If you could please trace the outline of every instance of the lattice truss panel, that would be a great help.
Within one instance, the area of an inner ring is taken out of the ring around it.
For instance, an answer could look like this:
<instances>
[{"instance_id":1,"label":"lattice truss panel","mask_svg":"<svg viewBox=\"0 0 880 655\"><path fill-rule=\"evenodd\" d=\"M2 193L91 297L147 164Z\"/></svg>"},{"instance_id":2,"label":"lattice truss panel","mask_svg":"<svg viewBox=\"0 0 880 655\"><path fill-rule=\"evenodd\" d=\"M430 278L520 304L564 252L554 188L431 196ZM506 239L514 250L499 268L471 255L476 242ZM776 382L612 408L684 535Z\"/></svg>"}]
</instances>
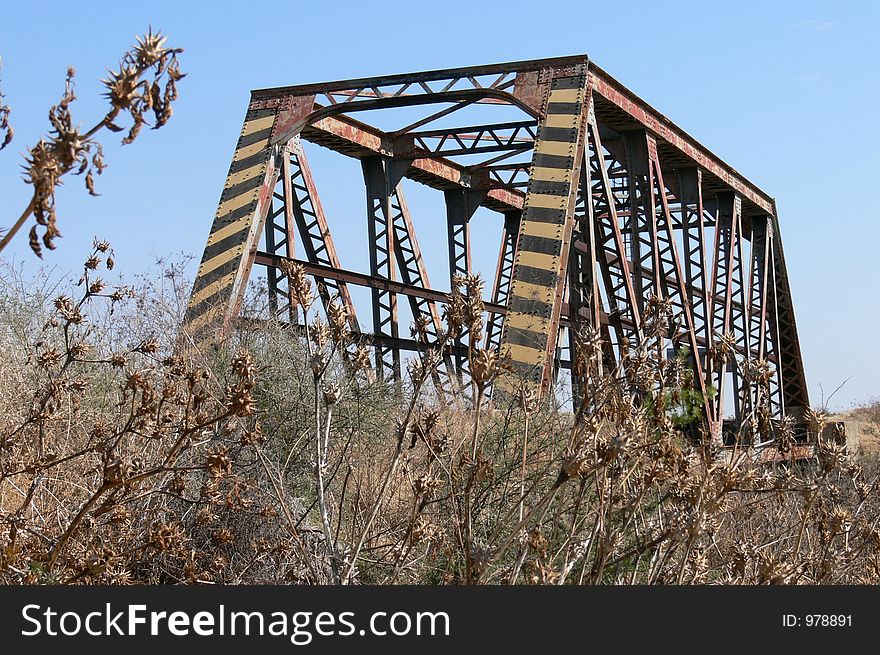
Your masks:
<instances>
[{"instance_id":1,"label":"lattice truss panel","mask_svg":"<svg viewBox=\"0 0 880 655\"><path fill-rule=\"evenodd\" d=\"M670 350L684 346L691 354L696 389L719 391L706 405L707 416L716 423L728 409L741 419L768 392L773 414L801 416L808 398L774 200L585 58L581 56L259 90L253 92L195 283L187 315L188 334L198 343L216 342L237 318L253 264L266 268L269 312L294 325L303 319L291 306L286 280L279 268L285 259L301 263L316 282L321 305L337 301L348 307L351 324L374 348L374 371L383 379L399 379L405 353L431 346L442 333L442 310L450 289L433 288L403 189L407 179L439 191L432 220L446 220L447 279L474 272L472 244L471 222L496 220L498 256L495 271L480 271L486 283L485 346L510 354L514 373L497 382L496 389L567 387L577 394L580 381L570 378L574 332L585 325L599 331L604 341L600 365L613 367L624 349L643 340L646 303L651 294L669 300L679 317L678 332L670 337ZM340 262L303 144L313 143L360 161L365 201L364 219L346 218L344 230L365 232L369 271L356 271ZM773 376L768 390L745 383L738 365L721 370L706 353L726 334L740 361L767 360ZM447 345L434 382L446 394L467 377L468 334ZM417 338L399 322L399 301L425 328ZM406 113L393 130L371 125L371 116L389 117L388 109ZM352 288L367 288L370 302L354 307Z\"/></svg>"}]
</instances>

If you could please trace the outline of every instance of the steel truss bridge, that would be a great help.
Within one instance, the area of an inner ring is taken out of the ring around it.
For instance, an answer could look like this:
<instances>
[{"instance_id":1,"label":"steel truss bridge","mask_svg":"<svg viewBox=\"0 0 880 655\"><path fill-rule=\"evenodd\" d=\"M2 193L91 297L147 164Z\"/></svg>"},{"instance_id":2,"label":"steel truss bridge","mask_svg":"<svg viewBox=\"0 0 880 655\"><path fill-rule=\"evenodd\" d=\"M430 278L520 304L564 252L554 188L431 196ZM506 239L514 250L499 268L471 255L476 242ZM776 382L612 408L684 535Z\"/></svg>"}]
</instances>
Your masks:
<instances>
[{"instance_id":1,"label":"steel truss bridge","mask_svg":"<svg viewBox=\"0 0 880 655\"><path fill-rule=\"evenodd\" d=\"M677 340L691 352L695 387L704 394L709 425L719 426L727 403L739 419L748 413L757 393L738 365L719 366L709 352L724 336L741 362L764 360L772 373L768 388L771 414L801 419L809 403L775 201L583 55L266 89L253 91L189 303L185 322L200 343L215 340L236 320L253 264L266 267L271 311L296 323L281 265L286 260L298 261L315 280L323 306L335 300L347 306L352 329L367 338L375 354L375 372L383 379L400 379L402 352L429 347L442 331L440 306L448 300L448 291L433 288L402 188L404 177L438 190L439 214L446 216L449 277L472 273L470 220L481 206L497 215L497 270L487 276L486 346L510 355L514 372L499 385L527 385L544 392L572 362L573 331L584 325L600 330L604 343L603 364L612 366L625 345L642 341L647 299L653 295L670 301L682 324ZM339 260L303 145L307 141L360 161L365 191L369 273L350 270ZM439 372L450 383L467 375L467 334L446 348ZM401 107L421 117L391 131L369 125L370 118ZM428 327L422 340L401 336L397 303L405 299L413 317ZM362 327L349 290L356 285L371 290L369 329ZM480 108L480 121L466 118ZM496 111L499 121L485 122Z\"/></svg>"}]
</instances>

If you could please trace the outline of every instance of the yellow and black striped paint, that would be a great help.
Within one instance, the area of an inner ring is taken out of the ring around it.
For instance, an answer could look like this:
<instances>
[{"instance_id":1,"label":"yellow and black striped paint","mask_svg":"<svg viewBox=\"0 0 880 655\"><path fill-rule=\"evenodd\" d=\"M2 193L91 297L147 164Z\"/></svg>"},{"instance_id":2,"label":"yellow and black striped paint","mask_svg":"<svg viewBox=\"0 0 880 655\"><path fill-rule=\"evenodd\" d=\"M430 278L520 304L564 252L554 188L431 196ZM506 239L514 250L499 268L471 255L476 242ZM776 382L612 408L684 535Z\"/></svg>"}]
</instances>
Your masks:
<instances>
[{"instance_id":1,"label":"yellow and black striped paint","mask_svg":"<svg viewBox=\"0 0 880 655\"><path fill-rule=\"evenodd\" d=\"M270 183L272 152L270 141L276 116L276 109L250 109L246 116L194 284L185 319L185 326L197 344L212 341L226 321L230 312L235 310L249 272L250 262L249 253L259 239L260 215L266 208L261 205L261 195ZM269 198L263 198L264 206Z\"/></svg>"},{"instance_id":2,"label":"yellow and black striped paint","mask_svg":"<svg viewBox=\"0 0 880 655\"><path fill-rule=\"evenodd\" d=\"M549 383L554 358L568 255L582 154L588 102L586 66L577 68L574 74L559 75L551 81L545 116L541 120L534 149L530 179L520 226L510 294L502 329L501 352L510 355L512 371L498 380L495 388L505 394L514 391L522 384L541 390Z\"/></svg>"}]
</instances>

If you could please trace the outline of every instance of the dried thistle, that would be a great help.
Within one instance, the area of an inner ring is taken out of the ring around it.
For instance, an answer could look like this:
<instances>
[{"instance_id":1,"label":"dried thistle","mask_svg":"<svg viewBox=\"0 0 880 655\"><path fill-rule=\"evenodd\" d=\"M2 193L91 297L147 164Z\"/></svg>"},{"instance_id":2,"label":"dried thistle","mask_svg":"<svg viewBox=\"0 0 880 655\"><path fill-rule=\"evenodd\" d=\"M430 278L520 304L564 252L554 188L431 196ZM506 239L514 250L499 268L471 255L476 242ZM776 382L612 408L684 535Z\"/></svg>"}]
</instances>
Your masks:
<instances>
[{"instance_id":1,"label":"dried thistle","mask_svg":"<svg viewBox=\"0 0 880 655\"><path fill-rule=\"evenodd\" d=\"M12 140L14 135L14 131L12 127L9 123L9 117L11 113L11 108L3 102L4 95L0 87L0 134L3 134L3 138L0 141L0 150L4 149ZM2 70L2 58L0 58L0 70Z\"/></svg>"},{"instance_id":2,"label":"dried thistle","mask_svg":"<svg viewBox=\"0 0 880 655\"><path fill-rule=\"evenodd\" d=\"M478 348L473 350L470 359L470 370L472 378L478 389L482 391L486 385L496 378L503 371L502 361L496 350Z\"/></svg>"},{"instance_id":3,"label":"dried thistle","mask_svg":"<svg viewBox=\"0 0 880 655\"><path fill-rule=\"evenodd\" d=\"M416 478L413 482L413 491L418 498L430 499L442 483L440 479L433 476L428 473L426 473Z\"/></svg>"},{"instance_id":4,"label":"dried thistle","mask_svg":"<svg viewBox=\"0 0 880 655\"><path fill-rule=\"evenodd\" d=\"M176 83L185 75L180 71L177 56L182 49L165 47L165 37L151 30L143 37L138 37L137 44L121 58L118 71L111 71L107 79L103 80L111 106L105 116L89 130L83 131L74 122L70 106L77 99L74 87L75 68L68 67L64 90L60 101L49 110L51 132L28 150L25 160L25 182L33 187L33 196L28 206L0 243L0 251L5 247L32 213L37 222L30 231L29 242L34 253L42 258L42 248L55 249L54 240L62 235L57 225L56 192L66 174L82 175L88 192L96 196L94 175L100 175L105 167L102 146L94 137L103 127L113 131L123 130L115 121L123 111L129 114L133 123L123 143L132 143L147 120L144 113L153 111L153 129L166 125L171 115L173 101L177 99ZM13 135L8 125L8 107L0 106L0 130L6 131L5 144ZM113 267L108 259L108 269Z\"/></svg>"},{"instance_id":5,"label":"dried thistle","mask_svg":"<svg viewBox=\"0 0 880 655\"><path fill-rule=\"evenodd\" d=\"M314 301L314 297L311 285L303 266L293 262L285 260L281 263L280 268L288 279L291 299L295 304L307 311Z\"/></svg>"},{"instance_id":6,"label":"dried thistle","mask_svg":"<svg viewBox=\"0 0 880 655\"><path fill-rule=\"evenodd\" d=\"M363 346L359 346L356 350L352 358L352 362L353 368L357 371L367 369L370 367L370 361L369 350Z\"/></svg>"},{"instance_id":7,"label":"dried thistle","mask_svg":"<svg viewBox=\"0 0 880 655\"><path fill-rule=\"evenodd\" d=\"M109 71L108 77L102 81L107 90L105 94L111 105L111 110L105 118L105 125L114 132L124 129L113 123L120 113L127 112L133 121L131 129L122 142L126 144L133 142L147 120L143 114L152 111L154 118L153 129L158 129L167 123L173 113L172 104L178 97L176 83L186 75L180 71L177 56L183 49L165 47L166 38L159 32L153 33L151 28L145 36L137 38L137 44L123 56L116 71Z\"/></svg>"},{"instance_id":8,"label":"dried thistle","mask_svg":"<svg viewBox=\"0 0 880 655\"><path fill-rule=\"evenodd\" d=\"M345 345L349 342L351 335L349 327L349 314L347 309L340 303L334 301L329 304L327 311L327 315L331 336L334 342L339 346Z\"/></svg>"},{"instance_id":9,"label":"dried thistle","mask_svg":"<svg viewBox=\"0 0 880 655\"><path fill-rule=\"evenodd\" d=\"M580 322L574 330L574 350L573 373L579 376L585 377L595 370L594 362L601 361L603 342L600 329Z\"/></svg>"},{"instance_id":10,"label":"dried thistle","mask_svg":"<svg viewBox=\"0 0 880 655\"><path fill-rule=\"evenodd\" d=\"M429 343L429 330L432 326L432 319L427 315L423 314L419 314L414 320L410 330L411 336L415 338L422 343Z\"/></svg>"},{"instance_id":11,"label":"dried thistle","mask_svg":"<svg viewBox=\"0 0 880 655\"><path fill-rule=\"evenodd\" d=\"M235 535L227 526L216 530L212 534L212 539L214 543L221 546L233 542Z\"/></svg>"},{"instance_id":12,"label":"dried thistle","mask_svg":"<svg viewBox=\"0 0 880 655\"><path fill-rule=\"evenodd\" d=\"M812 408L806 408L805 417L812 431L820 435L821 435L828 421L828 417L825 411Z\"/></svg>"},{"instance_id":13,"label":"dried thistle","mask_svg":"<svg viewBox=\"0 0 880 655\"><path fill-rule=\"evenodd\" d=\"M537 410L538 406L539 406L540 396L538 392L533 386L521 385L519 390L520 392L518 397L520 407L525 413L530 414Z\"/></svg>"},{"instance_id":14,"label":"dried thistle","mask_svg":"<svg viewBox=\"0 0 880 655\"><path fill-rule=\"evenodd\" d=\"M413 541L417 543L422 542L432 542L437 540L442 533L442 529L429 519L419 516L413 525L412 532Z\"/></svg>"},{"instance_id":15,"label":"dried thistle","mask_svg":"<svg viewBox=\"0 0 880 655\"><path fill-rule=\"evenodd\" d=\"M482 299L483 287L484 283L479 275L467 275L464 280L466 302L464 308L464 321L468 329L471 344L476 344L482 341L484 304Z\"/></svg>"},{"instance_id":16,"label":"dried thistle","mask_svg":"<svg viewBox=\"0 0 880 655\"><path fill-rule=\"evenodd\" d=\"M216 447L208 453L206 463L206 468L212 477L217 478L221 478L232 474L232 463L228 455L228 449L221 445Z\"/></svg>"},{"instance_id":17,"label":"dried thistle","mask_svg":"<svg viewBox=\"0 0 880 655\"><path fill-rule=\"evenodd\" d=\"M327 406L331 406L335 404L339 401L341 394L341 390L338 384L333 383L331 384L324 385L322 389L324 402Z\"/></svg>"},{"instance_id":18,"label":"dried thistle","mask_svg":"<svg viewBox=\"0 0 880 655\"><path fill-rule=\"evenodd\" d=\"M157 522L151 528L147 536L147 543L154 548L162 552L176 550L182 546L184 542L184 535L180 525Z\"/></svg>"},{"instance_id":19,"label":"dried thistle","mask_svg":"<svg viewBox=\"0 0 880 655\"><path fill-rule=\"evenodd\" d=\"M332 331L329 325L317 317L310 327L309 334L312 341L317 347L319 349L323 349L329 344L332 337Z\"/></svg>"},{"instance_id":20,"label":"dried thistle","mask_svg":"<svg viewBox=\"0 0 880 655\"><path fill-rule=\"evenodd\" d=\"M443 318L447 328L447 334L452 338L456 338L460 336L465 323L466 313L466 300L461 291L465 281L463 277L457 275L452 278L452 286L448 300L443 309Z\"/></svg>"}]
</instances>

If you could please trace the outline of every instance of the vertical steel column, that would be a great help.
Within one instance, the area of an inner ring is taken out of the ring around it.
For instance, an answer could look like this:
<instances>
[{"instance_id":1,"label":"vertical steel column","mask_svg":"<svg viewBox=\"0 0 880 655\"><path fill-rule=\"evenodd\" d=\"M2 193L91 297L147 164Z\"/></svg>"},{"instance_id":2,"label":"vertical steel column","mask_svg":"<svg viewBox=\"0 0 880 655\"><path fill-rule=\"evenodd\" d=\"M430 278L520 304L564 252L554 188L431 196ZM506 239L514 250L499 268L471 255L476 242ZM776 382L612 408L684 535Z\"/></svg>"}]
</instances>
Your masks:
<instances>
[{"instance_id":1,"label":"vertical steel column","mask_svg":"<svg viewBox=\"0 0 880 655\"><path fill-rule=\"evenodd\" d=\"M767 220L766 252L768 260L766 282L767 304L767 336L768 358L771 354L775 360L775 367L774 374L770 381L770 403L772 416L781 417L785 412L785 405L783 391L782 368L780 347L779 343L778 306L776 294L775 265L774 266L775 250L774 236L775 232L773 225L775 221L774 217L768 215Z\"/></svg>"},{"instance_id":2,"label":"vertical steel column","mask_svg":"<svg viewBox=\"0 0 880 655\"><path fill-rule=\"evenodd\" d=\"M279 154L281 175L279 180L280 194L276 191L273 196L279 203L277 207L273 207L266 222L265 233L266 249L269 253L289 258L295 258L295 224L292 195L290 155L288 149L284 148ZM268 294L269 307L273 318L285 313L290 324L296 324L298 320L298 311L290 296L289 282L286 275L271 265L267 270Z\"/></svg>"},{"instance_id":3,"label":"vertical steel column","mask_svg":"<svg viewBox=\"0 0 880 655\"><path fill-rule=\"evenodd\" d=\"M371 157L361 159L366 188L369 243L370 272L374 277L395 280L394 263L394 240L391 213L391 190L382 157ZM372 307L373 333L380 336L387 336L397 340L399 335L396 294L386 290L372 288ZM377 375L387 380L389 376L395 381L401 380L401 359L399 350L385 345L374 344Z\"/></svg>"},{"instance_id":4,"label":"vertical steel column","mask_svg":"<svg viewBox=\"0 0 880 655\"><path fill-rule=\"evenodd\" d=\"M753 407L757 408L767 401L771 415L779 408L775 396L778 391L778 359L775 343L775 331L771 325L773 311L770 307L773 298L770 286L772 279L771 263L772 257L772 216L752 218L752 257L753 263L750 282L751 296L749 312L753 350L753 354L757 359L765 361L772 371L772 375L766 387L756 387L753 391Z\"/></svg>"},{"instance_id":5,"label":"vertical steel column","mask_svg":"<svg viewBox=\"0 0 880 655\"><path fill-rule=\"evenodd\" d=\"M472 270L469 222L479 205L481 196L468 188L444 190L447 220L449 275L451 286L457 277L464 277L470 274ZM468 359L458 351L454 356L455 368L456 373L460 379L466 375ZM466 335L466 328L463 328L463 333L455 338L454 346L464 346L466 338L470 342L470 335Z\"/></svg>"},{"instance_id":6,"label":"vertical steel column","mask_svg":"<svg viewBox=\"0 0 880 655\"><path fill-rule=\"evenodd\" d=\"M283 288L287 286L285 277L280 270L274 267L268 267L267 272L268 299L270 315L276 318L279 314L278 295L287 296L287 301L279 311L288 313L288 319L292 324L297 321L290 312L291 306L289 299L289 289ZM281 201L281 206L277 209L273 207L270 211L265 226L265 243L267 252L278 253L286 256L283 237L276 244L276 232L283 233L287 227L276 223L278 217L284 215L284 196L274 193L273 198Z\"/></svg>"},{"instance_id":7,"label":"vertical steel column","mask_svg":"<svg viewBox=\"0 0 880 655\"><path fill-rule=\"evenodd\" d=\"M696 167L676 169L681 207L682 223L681 227L685 254L685 280L690 291L691 307L695 330L704 343L703 352L698 353L702 358L705 354L705 349L711 340L711 320L709 308L710 289L706 274L707 270L705 239L705 221L702 192L702 170Z\"/></svg>"},{"instance_id":8,"label":"vertical steel column","mask_svg":"<svg viewBox=\"0 0 880 655\"><path fill-rule=\"evenodd\" d=\"M718 194L718 215L715 232L714 261L711 305L712 309L713 345L718 345L719 339L726 338L730 334L733 297L733 277L736 264L737 241L739 237L738 230L740 224L741 206L741 197L735 193ZM720 364L711 357L707 357L706 371L709 381L717 390L714 405L714 413L718 421L722 421L724 408L724 380L729 364ZM728 356L733 358L734 352Z\"/></svg>"},{"instance_id":9,"label":"vertical steel column","mask_svg":"<svg viewBox=\"0 0 880 655\"><path fill-rule=\"evenodd\" d=\"M766 250L769 243L767 236L767 218L763 216L754 216L751 221L750 230L750 256L747 300L748 304L746 312L747 318L746 323L750 341L750 356L754 358L763 358L766 351L764 340L766 329L766 268L769 263Z\"/></svg>"},{"instance_id":10,"label":"vertical steel column","mask_svg":"<svg viewBox=\"0 0 880 655\"><path fill-rule=\"evenodd\" d=\"M648 146L645 132L640 130L623 133L626 156L625 168L628 175L628 187L629 231L631 242L631 257L636 297L641 313L644 314L645 301L653 295L661 296L657 238L657 224L655 212L653 174L653 168L649 165Z\"/></svg>"},{"instance_id":11,"label":"vertical steel column","mask_svg":"<svg viewBox=\"0 0 880 655\"><path fill-rule=\"evenodd\" d=\"M744 253L744 244L746 240L741 211L740 213L735 252L735 264L732 277L734 298L732 303L731 324L731 330L734 336L737 351L743 358L742 367L747 368L751 359L749 330L747 278L745 268L747 264ZM736 405L736 417L739 425L751 411L750 402L750 395L743 375L740 369L740 364L735 364L732 371L732 375Z\"/></svg>"},{"instance_id":12,"label":"vertical steel column","mask_svg":"<svg viewBox=\"0 0 880 655\"><path fill-rule=\"evenodd\" d=\"M521 214L518 210L504 213L501 241L492 294L492 302L499 305L506 306L509 296L511 279L513 275L517 236ZM488 318L486 330L486 348L492 350L499 351L503 318L502 314L492 313Z\"/></svg>"},{"instance_id":13,"label":"vertical steel column","mask_svg":"<svg viewBox=\"0 0 880 655\"><path fill-rule=\"evenodd\" d=\"M572 364L571 375L572 391L576 407L582 402L585 391L584 378L589 371L580 370L579 364L583 361L578 352L580 341L579 331L583 329L602 331L601 306L597 274L597 264L596 235L593 204L591 196L592 185L589 165L583 165L581 170L578 199L575 209L575 223L572 236L573 245L570 252L568 287L568 295L570 326L568 334L569 346L569 358ZM594 371L601 375L605 361L601 355L596 358ZM610 345L602 334L606 347ZM605 348L604 353L609 355L610 349Z\"/></svg>"}]
</instances>

